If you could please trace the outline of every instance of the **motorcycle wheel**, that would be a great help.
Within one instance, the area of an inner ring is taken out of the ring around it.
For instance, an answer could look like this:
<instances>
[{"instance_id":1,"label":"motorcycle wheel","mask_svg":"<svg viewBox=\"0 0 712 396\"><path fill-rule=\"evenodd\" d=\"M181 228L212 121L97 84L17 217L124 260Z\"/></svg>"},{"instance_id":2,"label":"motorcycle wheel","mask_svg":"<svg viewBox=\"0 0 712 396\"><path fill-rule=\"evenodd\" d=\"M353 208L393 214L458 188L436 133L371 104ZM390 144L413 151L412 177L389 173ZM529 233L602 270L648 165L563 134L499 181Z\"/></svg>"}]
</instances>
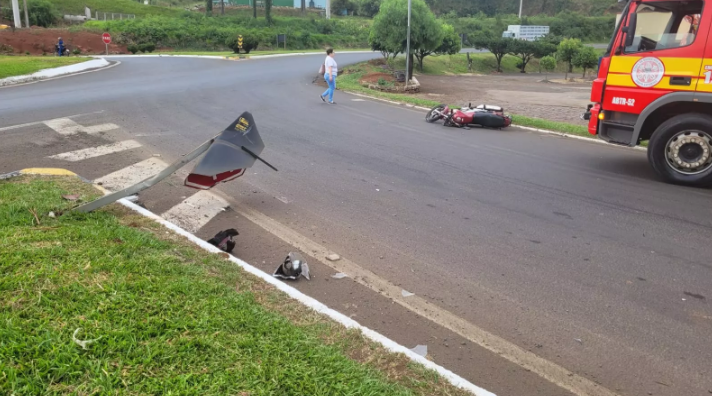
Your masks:
<instances>
[{"instance_id":1,"label":"motorcycle wheel","mask_svg":"<svg viewBox=\"0 0 712 396\"><path fill-rule=\"evenodd\" d=\"M441 115L439 115L436 111L440 112L444 110L445 106L444 104L440 104L434 107L427 113L425 118L427 123L432 123L440 119L441 119Z\"/></svg>"}]
</instances>

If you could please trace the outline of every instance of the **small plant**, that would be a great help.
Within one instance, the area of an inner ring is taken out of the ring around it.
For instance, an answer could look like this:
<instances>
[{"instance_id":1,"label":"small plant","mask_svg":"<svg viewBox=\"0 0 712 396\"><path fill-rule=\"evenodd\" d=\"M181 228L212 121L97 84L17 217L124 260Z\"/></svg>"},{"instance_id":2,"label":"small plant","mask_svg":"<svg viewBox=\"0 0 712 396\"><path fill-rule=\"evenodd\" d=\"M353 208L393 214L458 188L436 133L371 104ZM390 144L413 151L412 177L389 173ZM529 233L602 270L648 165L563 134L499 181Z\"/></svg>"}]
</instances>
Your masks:
<instances>
[{"instance_id":1,"label":"small plant","mask_svg":"<svg viewBox=\"0 0 712 396\"><path fill-rule=\"evenodd\" d=\"M389 85L388 81L381 77L378 81L377 84L380 86L385 86Z\"/></svg>"},{"instance_id":2,"label":"small plant","mask_svg":"<svg viewBox=\"0 0 712 396\"><path fill-rule=\"evenodd\" d=\"M27 51L26 50L25 55L29 56L31 54L29 53L31 52Z\"/></svg>"},{"instance_id":3,"label":"small plant","mask_svg":"<svg viewBox=\"0 0 712 396\"><path fill-rule=\"evenodd\" d=\"M71 52L75 55L79 55L81 54L81 50L80 48L76 48Z\"/></svg>"},{"instance_id":4,"label":"small plant","mask_svg":"<svg viewBox=\"0 0 712 396\"><path fill-rule=\"evenodd\" d=\"M135 55L139 50L138 46L134 44L130 44L132 45L128 45L127 48L128 51Z\"/></svg>"},{"instance_id":5,"label":"small plant","mask_svg":"<svg viewBox=\"0 0 712 396\"><path fill-rule=\"evenodd\" d=\"M548 73L552 71L556 68L557 62L556 63L556 58L550 55L544 57L540 59L540 66L545 70L546 74L545 78L548 82Z\"/></svg>"},{"instance_id":6,"label":"small plant","mask_svg":"<svg viewBox=\"0 0 712 396\"><path fill-rule=\"evenodd\" d=\"M145 52L152 53L156 48L155 44L151 43L146 43L144 49L145 47Z\"/></svg>"}]
</instances>

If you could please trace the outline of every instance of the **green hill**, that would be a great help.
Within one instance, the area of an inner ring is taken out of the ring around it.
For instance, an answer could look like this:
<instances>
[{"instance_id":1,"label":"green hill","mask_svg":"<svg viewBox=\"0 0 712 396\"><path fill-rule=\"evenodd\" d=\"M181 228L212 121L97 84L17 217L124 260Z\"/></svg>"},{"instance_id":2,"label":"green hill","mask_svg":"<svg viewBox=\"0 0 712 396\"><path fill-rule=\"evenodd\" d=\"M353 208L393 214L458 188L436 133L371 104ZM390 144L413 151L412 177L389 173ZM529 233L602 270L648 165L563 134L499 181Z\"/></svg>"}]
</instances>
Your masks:
<instances>
[{"instance_id":1,"label":"green hill","mask_svg":"<svg viewBox=\"0 0 712 396\"><path fill-rule=\"evenodd\" d=\"M51 2L60 13L83 15L85 6L89 7L92 12L109 13L133 14L139 17L147 15L157 15L172 16L179 15L185 10L182 8L173 8L150 5L145 5L141 2L130 0L51 0Z\"/></svg>"},{"instance_id":2,"label":"green hill","mask_svg":"<svg viewBox=\"0 0 712 396\"><path fill-rule=\"evenodd\" d=\"M600 16L618 10L619 4L617 0L524 0L523 15L531 16L538 15L555 15L564 11L571 11L593 16ZM494 16L498 14L518 14L520 1L516 0L425 0L434 12L440 16L454 11L459 16L464 17L477 14L481 12L488 16Z\"/></svg>"}]
</instances>

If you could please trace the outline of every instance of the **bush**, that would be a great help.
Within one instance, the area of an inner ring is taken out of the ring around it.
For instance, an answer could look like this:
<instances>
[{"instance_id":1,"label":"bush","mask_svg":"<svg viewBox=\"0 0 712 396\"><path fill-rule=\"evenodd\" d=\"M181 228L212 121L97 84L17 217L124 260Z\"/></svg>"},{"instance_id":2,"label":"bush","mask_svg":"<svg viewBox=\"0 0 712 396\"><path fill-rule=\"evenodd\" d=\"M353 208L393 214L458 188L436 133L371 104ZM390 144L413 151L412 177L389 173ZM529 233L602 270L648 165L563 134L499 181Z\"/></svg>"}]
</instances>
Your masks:
<instances>
[{"instance_id":1,"label":"bush","mask_svg":"<svg viewBox=\"0 0 712 396\"><path fill-rule=\"evenodd\" d=\"M587 69L592 69L596 67L598 63L599 56L595 49L591 47L583 47L575 54L572 60L572 64L575 66L583 69L583 78L585 78Z\"/></svg>"},{"instance_id":2,"label":"bush","mask_svg":"<svg viewBox=\"0 0 712 396\"><path fill-rule=\"evenodd\" d=\"M550 55L549 55L540 59L540 67L542 68L548 73L552 71L556 68L557 64L556 58Z\"/></svg>"},{"instance_id":3,"label":"bush","mask_svg":"<svg viewBox=\"0 0 712 396\"><path fill-rule=\"evenodd\" d=\"M30 0L28 3L28 13L29 21L32 26L51 27L49 26L54 25L59 18L59 13L53 4L46 0Z\"/></svg>"},{"instance_id":4,"label":"bush","mask_svg":"<svg viewBox=\"0 0 712 396\"><path fill-rule=\"evenodd\" d=\"M264 40L265 36L262 32L258 31L247 31L242 34L243 38L242 50L238 46L238 35L234 35L226 40L225 45L233 51L234 53L239 54L241 50L248 54L259 46L260 42Z\"/></svg>"},{"instance_id":5,"label":"bush","mask_svg":"<svg viewBox=\"0 0 712 396\"><path fill-rule=\"evenodd\" d=\"M71 52L75 55L80 55L81 53L81 49L77 47L78 48L76 48Z\"/></svg>"},{"instance_id":6,"label":"bush","mask_svg":"<svg viewBox=\"0 0 712 396\"><path fill-rule=\"evenodd\" d=\"M138 51L139 53L139 48L137 45L133 44L129 45L128 44L127 49L128 51L135 55Z\"/></svg>"},{"instance_id":7,"label":"bush","mask_svg":"<svg viewBox=\"0 0 712 396\"><path fill-rule=\"evenodd\" d=\"M137 49L143 53L147 53L145 52L152 53L155 49L156 48L155 44L151 43L142 43L144 44L139 44Z\"/></svg>"}]
</instances>

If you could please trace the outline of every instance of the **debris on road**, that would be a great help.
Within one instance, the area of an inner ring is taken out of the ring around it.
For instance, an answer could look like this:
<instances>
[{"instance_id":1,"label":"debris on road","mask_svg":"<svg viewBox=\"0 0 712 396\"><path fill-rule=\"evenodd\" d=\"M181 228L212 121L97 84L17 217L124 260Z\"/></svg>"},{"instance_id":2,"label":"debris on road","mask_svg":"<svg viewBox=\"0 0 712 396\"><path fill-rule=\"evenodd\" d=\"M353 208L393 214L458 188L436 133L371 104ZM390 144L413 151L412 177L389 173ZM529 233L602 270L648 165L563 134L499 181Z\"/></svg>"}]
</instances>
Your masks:
<instances>
[{"instance_id":1,"label":"debris on road","mask_svg":"<svg viewBox=\"0 0 712 396\"><path fill-rule=\"evenodd\" d=\"M414 293L409 292L404 289L403 288L401 293L403 297L409 297L415 295Z\"/></svg>"},{"instance_id":2,"label":"debris on road","mask_svg":"<svg viewBox=\"0 0 712 396\"><path fill-rule=\"evenodd\" d=\"M337 254L328 254L330 255L326 256L326 259L333 262L336 261L340 260L342 258Z\"/></svg>"},{"instance_id":3,"label":"debris on road","mask_svg":"<svg viewBox=\"0 0 712 396\"><path fill-rule=\"evenodd\" d=\"M427 345L418 345L412 349L410 350L424 357L428 356L427 355Z\"/></svg>"},{"instance_id":4,"label":"debris on road","mask_svg":"<svg viewBox=\"0 0 712 396\"><path fill-rule=\"evenodd\" d=\"M332 278L337 279L342 279L348 277L348 275L344 273L337 273L333 275L332 274Z\"/></svg>"},{"instance_id":5,"label":"debris on road","mask_svg":"<svg viewBox=\"0 0 712 396\"><path fill-rule=\"evenodd\" d=\"M581 344L582 344L582 340L577 338L574 339L574 340Z\"/></svg>"},{"instance_id":6,"label":"debris on road","mask_svg":"<svg viewBox=\"0 0 712 396\"><path fill-rule=\"evenodd\" d=\"M54 212L50 211L48 215L48 217L53 218L57 217L56 216Z\"/></svg>"},{"instance_id":7,"label":"debris on road","mask_svg":"<svg viewBox=\"0 0 712 396\"><path fill-rule=\"evenodd\" d=\"M230 254L234 248L236 244L233 240L233 237L239 235L239 232L235 229L229 229L222 231L218 232L215 236L207 241L209 243Z\"/></svg>"},{"instance_id":8,"label":"debris on road","mask_svg":"<svg viewBox=\"0 0 712 396\"><path fill-rule=\"evenodd\" d=\"M77 328L74 332L72 336L72 340L78 345L82 347L82 348L86 350L86 346L102 338L102 337L96 338L98 339L85 340L83 341L76 338L77 333L79 332L81 328Z\"/></svg>"},{"instance_id":9,"label":"debris on road","mask_svg":"<svg viewBox=\"0 0 712 396\"><path fill-rule=\"evenodd\" d=\"M273 275L275 277L283 279L296 280L299 276L303 276L308 280L310 280L310 274L308 265L306 261L299 253L290 252L283 262L275 271Z\"/></svg>"}]
</instances>

